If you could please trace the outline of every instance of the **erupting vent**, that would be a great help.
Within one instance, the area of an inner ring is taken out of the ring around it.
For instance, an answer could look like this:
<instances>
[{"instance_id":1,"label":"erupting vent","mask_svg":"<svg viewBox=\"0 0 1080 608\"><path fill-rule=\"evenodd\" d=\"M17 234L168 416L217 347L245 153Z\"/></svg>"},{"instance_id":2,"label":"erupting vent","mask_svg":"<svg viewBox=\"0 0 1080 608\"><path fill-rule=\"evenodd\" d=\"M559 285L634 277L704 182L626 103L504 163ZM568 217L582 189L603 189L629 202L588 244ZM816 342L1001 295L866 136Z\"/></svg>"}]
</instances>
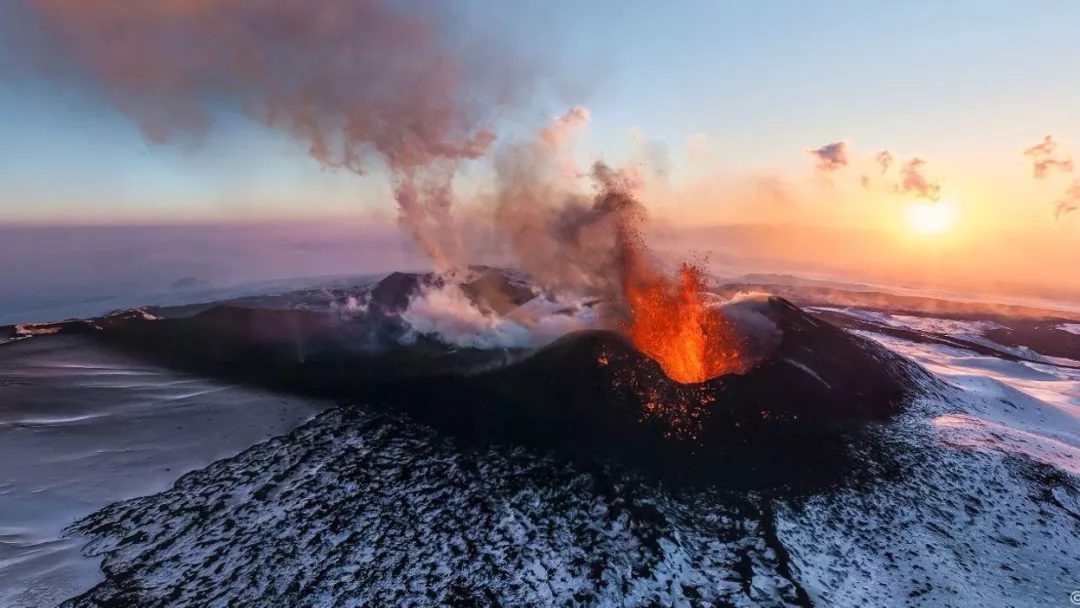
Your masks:
<instances>
[{"instance_id":1,"label":"erupting vent","mask_svg":"<svg viewBox=\"0 0 1080 608\"><path fill-rule=\"evenodd\" d=\"M677 281L658 273L645 273L646 277L630 276L623 283L630 316L625 331L638 350L658 362L668 377L677 382L685 384L699 383L722 375L744 371L746 367L739 338L735 328L717 309L709 307L703 298L706 285L704 272L695 265L684 263L680 268Z\"/></svg>"}]
</instances>

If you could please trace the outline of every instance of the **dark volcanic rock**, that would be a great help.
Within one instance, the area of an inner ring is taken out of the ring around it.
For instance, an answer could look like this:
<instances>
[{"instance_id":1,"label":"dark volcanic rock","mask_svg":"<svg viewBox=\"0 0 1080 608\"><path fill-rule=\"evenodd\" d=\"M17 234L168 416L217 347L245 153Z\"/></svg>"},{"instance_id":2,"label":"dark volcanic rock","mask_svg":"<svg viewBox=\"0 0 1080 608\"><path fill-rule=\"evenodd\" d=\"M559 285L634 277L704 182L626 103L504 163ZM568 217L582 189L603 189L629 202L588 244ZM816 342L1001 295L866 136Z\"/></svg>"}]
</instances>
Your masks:
<instances>
[{"instance_id":1,"label":"dark volcanic rock","mask_svg":"<svg viewBox=\"0 0 1080 608\"><path fill-rule=\"evenodd\" d=\"M777 328L755 345L765 357L747 373L688 386L674 383L616 332L577 332L535 351L468 351L421 338L413 345L372 338L394 314L345 317L308 311L220 307L183 319L152 320L135 313L87 325L105 344L193 371L287 391L336 398L343 402L290 433L185 475L166 492L115 503L75 523L67 532L89 538L85 553L103 559L101 582L63 606L227 606L562 605L668 606L955 605L958 598L981 605L1050 605L1061 597L1061 576L1080 569L1075 543L1080 495L1073 476L997 453L989 441L966 450L928 417L963 408L963 400L911 361L777 298L749 302L736 324ZM922 392L940 392L945 400L922 399L895 424L879 425ZM390 276L384 292L392 303L418 283Z\"/></svg>"},{"instance_id":2,"label":"dark volcanic rock","mask_svg":"<svg viewBox=\"0 0 1080 608\"><path fill-rule=\"evenodd\" d=\"M374 309L380 312L388 314L398 313L408 308L409 300L425 285L437 286L442 283L432 274L394 272L378 282L369 295L369 302Z\"/></svg>"},{"instance_id":3,"label":"dark volcanic rock","mask_svg":"<svg viewBox=\"0 0 1080 608\"><path fill-rule=\"evenodd\" d=\"M406 345L386 337L398 331L397 324L374 319L370 322L345 320L324 313L295 309L262 309L223 305L189 317L137 321L109 326L96 334L106 345L180 369L268 388L327 398L360 399L370 396L374 388L397 379L454 371L463 371L503 359L506 354L498 351L454 350L443 344L421 337Z\"/></svg>"},{"instance_id":4,"label":"dark volcanic rock","mask_svg":"<svg viewBox=\"0 0 1080 608\"><path fill-rule=\"evenodd\" d=\"M169 491L112 505L77 523L71 531L93 539L85 552L103 558L103 581L62 605L66 608L113 606L640 606L746 605L749 595L763 605L807 605L805 593L793 581L762 504L753 497L731 498L707 492L677 493L612 465L575 462L518 449L466 449L432 429L356 409L335 408L293 432L183 477Z\"/></svg>"},{"instance_id":5,"label":"dark volcanic rock","mask_svg":"<svg viewBox=\"0 0 1080 608\"><path fill-rule=\"evenodd\" d=\"M934 381L921 368L880 346L814 318L779 298L760 303L760 312L779 328L782 338L772 355L746 374L726 376L696 385L680 385L664 375L658 364L634 349L620 334L604 331L576 332L533 352L450 348L436 341L420 338L413 344L371 343L372 320L349 321L310 311L249 309L223 306L185 319L135 320L106 327L99 335L108 344L185 369L274 389L383 407L469 441L530 446L636 462L655 469L686 470L686 460L719 461L731 457L732 450L767 444L782 436L794 452L821 444L817 438L891 416L908 398ZM771 447L770 461L780 462L784 448ZM392 283L404 287L406 279L394 278Z\"/></svg>"},{"instance_id":6,"label":"dark volcanic rock","mask_svg":"<svg viewBox=\"0 0 1080 608\"><path fill-rule=\"evenodd\" d=\"M516 281L501 269L485 266L472 266L464 271L464 276L460 282L460 288L480 309L503 315L530 300L534 295L532 288L520 281ZM446 282L445 278L429 273L412 273L394 272L379 281L369 294L369 303L375 311L385 314L398 314L408 307L410 300L424 287L442 287Z\"/></svg>"},{"instance_id":7,"label":"dark volcanic rock","mask_svg":"<svg viewBox=\"0 0 1080 608\"><path fill-rule=\"evenodd\" d=\"M461 285L462 291L483 310L487 310L501 316L524 304L533 298L535 294L529 286L521 282L515 281L503 271L497 268L483 267L473 267L474 277Z\"/></svg>"},{"instance_id":8,"label":"dark volcanic rock","mask_svg":"<svg viewBox=\"0 0 1080 608\"><path fill-rule=\"evenodd\" d=\"M60 334L69 335L90 333L97 328L94 321L78 320L50 323L23 324L0 327L0 338L5 338L9 340L28 337Z\"/></svg>"},{"instance_id":9,"label":"dark volcanic rock","mask_svg":"<svg viewBox=\"0 0 1080 608\"><path fill-rule=\"evenodd\" d=\"M1080 335L1063 330L1062 326L1066 321L1061 319L1028 318L1024 319L1010 319L1004 322L999 322L998 326L982 332L985 337L995 342L1016 348L1029 349L1041 355L1064 358L1080 363Z\"/></svg>"},{"instance_id":10,"label":"dark volcanic rock","mask_svg":"<svg viewBox=\"0 0 1080 608\"><path fill-rule=\"evenodd\" d=\"M954 320L975 323L986 323L987 327L974 330L975 336L949 333L936 333L882 323L833 310L816 310L815 316L845 328L872 332L914 342L935 344L968 350L978 354L1013 361L1023 361L1037 363L1048 363L1042 357L1054 357L1069 360L1052 362L1063 367L1080 367L1080 336L1063 330L1062 325L1070 321L1061 318L1027 317L1022 318L1004 317L999 315L955 316L947 317Z\"/></svg>"},{"instance_id":11,"label":"dark volcanic rock","mask_svg":"<svg viewBox=\"0 0 1080 608\"><path fill-rule=\"evenodd\" d=\"M868 288L859 290L799 284L782 284L770 282L751 281L744 283L733 283L720 286L711 291L726 298L741 292L750 291L762 292L785 298L801 306L843 306L885 312L962 319L1008 319L1013 318L1056 319L1080 321L1080 313L1040 307L970 301L948 300L923 296L905 295L875 291Z\"/></svg>"},{"instance_id":12,"label":"dark volcanic rock","mask_svg":"<svg viewBox=\"0 0 1080 608\"><path fill-rule=\"evenodd\" d=\"M608 456L654 468L688 471L703 466L713 473L736 453L763 448L761 464L773 464L789 473L792 463L800 469L831 458L828 439L869 421L888 419L913 395L936 386L936 381L920 367L874 343L817 320L782 299L772 298L761 309L783 332L781 343L773 355L744 375L729 375L696 385L682 385L669 379L655 362L640 354L620 335L603 331L580 332L566 336L515 364L471 375L443 374L418 382L387 385L379 391L385 401L395 397L413 405L410 413L418 420L484 442L511 442ZM755 477L765 472L748 461L738 474Z\"/></svg>"}]
</instances>

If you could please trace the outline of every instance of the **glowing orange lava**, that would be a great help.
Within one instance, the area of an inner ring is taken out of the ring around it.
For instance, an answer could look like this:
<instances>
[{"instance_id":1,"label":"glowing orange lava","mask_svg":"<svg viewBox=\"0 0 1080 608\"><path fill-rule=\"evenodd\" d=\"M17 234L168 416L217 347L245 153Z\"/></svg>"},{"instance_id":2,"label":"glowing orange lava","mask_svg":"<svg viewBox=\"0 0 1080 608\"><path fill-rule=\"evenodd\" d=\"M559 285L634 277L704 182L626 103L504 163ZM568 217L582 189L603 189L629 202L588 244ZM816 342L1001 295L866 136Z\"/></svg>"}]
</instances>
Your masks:
<instances>
[{"instance_id":1,"label":"glowing orange lava","mask_svg":"<svg viewBox=\"0 0 1080 608\"><path fill-rule=\"evenodd\" d=\"M744 366L738 335L732 324L717 310L709 307L703 298L706 285L703 270L685 262L680 268L677 281L654 272L637 274L624 281L624 290L630 317L626 327L626 333L638 350L655 360L672 380L685 384L699 383L729 373L741 371Z\"/></svg>"}]
</instances>

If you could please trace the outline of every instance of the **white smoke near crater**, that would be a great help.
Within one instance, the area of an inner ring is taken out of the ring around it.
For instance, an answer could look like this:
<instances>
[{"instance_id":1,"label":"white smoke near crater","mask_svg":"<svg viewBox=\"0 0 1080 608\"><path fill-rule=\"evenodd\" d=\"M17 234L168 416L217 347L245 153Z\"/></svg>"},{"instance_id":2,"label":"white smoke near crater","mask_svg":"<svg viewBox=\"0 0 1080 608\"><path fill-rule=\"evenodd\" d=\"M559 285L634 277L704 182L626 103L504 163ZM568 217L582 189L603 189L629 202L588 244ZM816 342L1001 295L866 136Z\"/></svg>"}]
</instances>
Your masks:
<instances>
[{"instance_id":1,"label":"white smoke near crater","mask_svg":"<svg viewBox=\"0 0 1080 608\"><path fill-rule=\"evenodd\" d=\"M576 301L559 302L541 295L503 316L481 309L465 292L459 284L449 282L441 286L425 286L410 298L408 306L400 315L412 330L406 339L414 339L418 335L431 336L446 344L461 348L494 349L520 349L541 347L571 332L598 326L599 316L593 308Z\"/></svg>"},{"instance_id":2,"label":"white smoke near crater","mask_svg":"<svg viewBox=\"0 0 1080 608\"><path fill-rule=\"evenodd\" d=\"M410 329L402 339L408 343L423 335L458 348L493 349L533 349L542 347L572 332L591 329L610 329L611 318L604 314L611 302L567 292L551 292L543 293L502 315L485 309L469 296L459 283L448 281L441 285L426 285L415 293L400 316ZM709 306L717 308L733 323L743 340L743 347L748 355L755 360L764 358L779 346L783 333L768 314L770 295L763 293L740 293L729 299L707 292L701 295L709 300Z\"/></svg>"},{"instance_id":3,"label":"white smoke near crater","mask_svg":"<svg viewBox=\"0 0 1080 608\"><path fill-rule=\"evenodd\" d=\"M369 299L365 296L358 297L354 295L349 295L344 302L332 302L330 305L331 313L336 314L341 320L347 320L366 315L369 311L370 305Z\"/></svg>"},{"instance_id":4,"label":"white smoke near crater","mask_svg":"<svg viewBox=\"0 0 1080 608\"><path fill-rule=\"evenodd\" d=\"M783 338L783 332L767 314L771 295L761 292L741 292L736 294L728 301L716 296L718 301L716 305L722 310L724 317L732 323L743 340L743 350L750 360L762 360L775 351L779 346Z\"/></svg>"}]
</instances>

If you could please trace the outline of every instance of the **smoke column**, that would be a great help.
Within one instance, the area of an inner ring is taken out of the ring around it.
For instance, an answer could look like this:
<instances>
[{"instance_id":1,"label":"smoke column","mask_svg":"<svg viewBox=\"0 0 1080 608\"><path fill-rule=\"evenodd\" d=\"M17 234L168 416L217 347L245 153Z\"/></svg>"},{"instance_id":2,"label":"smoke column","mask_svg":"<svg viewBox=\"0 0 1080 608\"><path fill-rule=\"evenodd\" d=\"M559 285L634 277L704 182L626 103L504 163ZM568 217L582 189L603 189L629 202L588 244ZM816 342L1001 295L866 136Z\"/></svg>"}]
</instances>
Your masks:
<instances>
[{"instance_id":1,"label":"smoke column","mask_svg":"<svg viewBox=\"0 0 1080 608\"><path fill-rule=\"evenodd\" d=\"M540 130L539 139L558 159L560 171L564 179L572 179L578 177L578 171L572 156L567 147L573 137L587 126L591 119L591 112L586 106L575 106Z\"/></svg>"},{"instance_id":2,"label":"smoke column","mask_svg":"<svg viewBox=\"0 0 1080 608\"><path fill-rule=\"evenodd\" d=\"M525 81L511 51L489 48L465 49L461 40L476 44L477 34L464 35L443 2L436 6L388 0L17 0L31 31L14 50L29 66L46 68L49 74L90 80L116 107L133 118L150 141L163 142L181 133L200 134L212 128L214 112L225 106L239 107L250 117L306 143L311 156L327 167L362 173L373 155L382 159L391 174L401 222L441 269L452 265L459 248L451 221L452 181L460 163L485 155L495 138L491 123Z\"/></svg>"}]
</instances>

